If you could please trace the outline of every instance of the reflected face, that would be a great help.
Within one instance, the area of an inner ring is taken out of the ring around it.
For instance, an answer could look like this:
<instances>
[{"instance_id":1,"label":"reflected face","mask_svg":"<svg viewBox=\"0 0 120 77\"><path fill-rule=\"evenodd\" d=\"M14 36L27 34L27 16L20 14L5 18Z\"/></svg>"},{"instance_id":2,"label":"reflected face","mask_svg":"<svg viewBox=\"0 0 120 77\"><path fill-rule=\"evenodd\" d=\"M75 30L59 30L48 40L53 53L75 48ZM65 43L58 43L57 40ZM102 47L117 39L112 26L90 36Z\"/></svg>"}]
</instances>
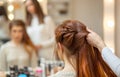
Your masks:
<instances>
[{"instance_id":1,"label":"reflected face","mask_svg":"<svg viewBox=\"0 0 120 77\"><path fill-rule=\"evenodd\" d=\"M27 0L25 4L27 8L27 11L31 14L35 14L35 8L33 2L31 0Z\"/></svg>"},{"instance_id":2,"label":"reflected face","mask_svg":"<svg viewBox=\"0 0 120 77\"><path fill-rule=\"evenodd\" d=\"M11 29L10 35L11 33L11 39L18 42L21 42L23 38L23 34L24 32L22 27L20 26L13 26Z\"/></svg>"}]
</instances>

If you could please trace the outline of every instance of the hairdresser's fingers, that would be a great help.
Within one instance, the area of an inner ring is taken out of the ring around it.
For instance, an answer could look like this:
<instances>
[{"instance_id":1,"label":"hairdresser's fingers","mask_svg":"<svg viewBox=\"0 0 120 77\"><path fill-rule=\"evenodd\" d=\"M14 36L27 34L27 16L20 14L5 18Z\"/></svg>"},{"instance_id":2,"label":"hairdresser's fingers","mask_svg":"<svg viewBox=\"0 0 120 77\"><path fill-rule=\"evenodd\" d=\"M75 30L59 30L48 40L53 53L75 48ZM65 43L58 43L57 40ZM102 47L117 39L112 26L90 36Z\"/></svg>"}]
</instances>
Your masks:
<instances>
[{"instance_id":1,"label":"hairdresser's fingers","mask_svg":"<svg viewBox=\"0 0 120 77\"><path fill-rule=\"evenodd\" d=\"M93 41L94 41L93 37L95 37L91 34L93 33L89 33L87 36L87 40L89 44L94 46Z\"/></svg>"},{"instance_id":2,"label":"hairdresser's fingers","mask_svg":"<svg viewBox=\"0 0 120 77\"><path fill-rule=\"evenodd\" d=\"M97 47L97 45L98 45L100 41L102 41L100 36L96 33L92 31L87 35L87 39L88 43L95 47Z\"/></svg>"},{"instance_id":3,"label":"hairdresser's fingers","mask_svg":"<svg viewBox=\"0 0 120 77\"><path fill-rule=\"evenodd\" d=\"M94 35L95 35L93 31L87 28L88 31L90 32L87 36L87 40L90 41L93 39Z\"/></svg>"},{"instance_id":4,"label":"hairdresser's fingers","mask_svg":"<svg viewBox=\"0 0 120 77\"><path fill-rule=\"evenodd\" d=\"M92 30L87 27L87 31L91 33L92 32L94 32Z\"/></svg>"},{"instance_id":5,"label":"hairdresser's fingers","mask_svg":"<svg viewBox=\"0 0 120 77\"><path fill-rule=\"evenodd\" d=\"M97 34L96 33L87 27L87 31L93 34Z\"/></svg>"},{"instance_id":6,"label":"hairdresser's fingers","mask_svg":"<svg viewBox=\"0 0 120 77\"><path fill-rule=\"evenodd\" d=\"M104 42L100 36L96 33L94 32L92 32L88 34L87 38L86 38L89 44L99 49L99 51L102 51L103 48L106 47L105 43Z\"/></svg>"}]
</instances>

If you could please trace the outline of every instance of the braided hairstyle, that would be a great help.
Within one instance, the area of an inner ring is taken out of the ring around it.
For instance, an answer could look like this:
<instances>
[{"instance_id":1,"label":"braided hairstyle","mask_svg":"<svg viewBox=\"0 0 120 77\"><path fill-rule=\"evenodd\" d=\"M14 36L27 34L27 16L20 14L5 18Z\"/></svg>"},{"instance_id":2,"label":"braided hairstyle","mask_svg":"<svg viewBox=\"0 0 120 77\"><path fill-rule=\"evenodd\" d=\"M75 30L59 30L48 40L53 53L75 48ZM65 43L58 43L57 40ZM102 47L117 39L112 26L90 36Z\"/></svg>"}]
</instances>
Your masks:
<instances>
[{"instance_id":1,"label":"braided hairstyle","mask_svg":"<svg viewBox=\"0 0 120 77\"><path fill-rule=\"evenodd\" d=\"M68 20L64 22L56 28L55 34L56 38L56 42L59 43L65 47L68 51L63 51L67 54L64 54L68 57L67 58L71 65L73 65L73 66L76 71L76 73L77 77L117 77L107 64L106 64L102 58L100 53L97 48L93 47L88 43L86 38L89 33L87 30L86 26L80 22L76 20ZM72 64L71 63L69 59L73 56L74 56L74 59L76 63Z\"/></svg>"}]
</instances>

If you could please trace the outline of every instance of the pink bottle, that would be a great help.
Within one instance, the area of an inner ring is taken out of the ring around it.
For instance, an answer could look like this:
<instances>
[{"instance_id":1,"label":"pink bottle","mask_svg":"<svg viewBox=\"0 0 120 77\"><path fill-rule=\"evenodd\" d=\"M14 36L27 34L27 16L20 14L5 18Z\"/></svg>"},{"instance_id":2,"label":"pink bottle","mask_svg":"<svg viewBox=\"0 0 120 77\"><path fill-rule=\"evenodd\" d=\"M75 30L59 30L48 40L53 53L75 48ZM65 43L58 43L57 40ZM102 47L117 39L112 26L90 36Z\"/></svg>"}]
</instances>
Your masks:
<instances>
[{"instance_id":1,"label":"pink bottle","mask_svg":"<svg viewBox=\"0 0 120 77\"><path fill-rule=\"evenodd\" d=\"M36 77L42 77L42 69L41 68L37 68L36 71Z\"/></svg>"}]
</instances>

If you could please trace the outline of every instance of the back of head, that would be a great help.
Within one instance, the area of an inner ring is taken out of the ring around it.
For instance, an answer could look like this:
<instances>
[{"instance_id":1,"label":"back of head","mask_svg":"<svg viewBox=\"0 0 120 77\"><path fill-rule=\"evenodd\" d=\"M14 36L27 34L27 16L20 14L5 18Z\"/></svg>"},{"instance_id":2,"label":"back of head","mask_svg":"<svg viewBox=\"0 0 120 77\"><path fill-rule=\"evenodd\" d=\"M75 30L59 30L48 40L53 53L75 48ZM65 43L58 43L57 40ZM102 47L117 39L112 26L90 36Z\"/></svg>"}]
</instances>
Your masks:
<instances>
[{"instance_id":1,"label":"back of head","mask_svg":"<svg viewBox=\"0 0 120 77\"><path fill-rule=\"evenodd\" d=\"M68 56L68 55L70 56L74 56L74 57L76 61L76 62L73 67L75 67L75 69L77 73L77 77L116 77L116 76L113 72L103 60L100 53L97 48L95 48L90 45L89 44L86 39L87 36L89 32L87 30L86 26L80 22L75 20L68 20L64 22L63 21L63 25L62 23L56 30L55 33L56 37L56 41L63 45L68 51L64 51L69 54L65 54ZM70 61L69 59L68 61Z\"/></svg>"}]
</instances>

